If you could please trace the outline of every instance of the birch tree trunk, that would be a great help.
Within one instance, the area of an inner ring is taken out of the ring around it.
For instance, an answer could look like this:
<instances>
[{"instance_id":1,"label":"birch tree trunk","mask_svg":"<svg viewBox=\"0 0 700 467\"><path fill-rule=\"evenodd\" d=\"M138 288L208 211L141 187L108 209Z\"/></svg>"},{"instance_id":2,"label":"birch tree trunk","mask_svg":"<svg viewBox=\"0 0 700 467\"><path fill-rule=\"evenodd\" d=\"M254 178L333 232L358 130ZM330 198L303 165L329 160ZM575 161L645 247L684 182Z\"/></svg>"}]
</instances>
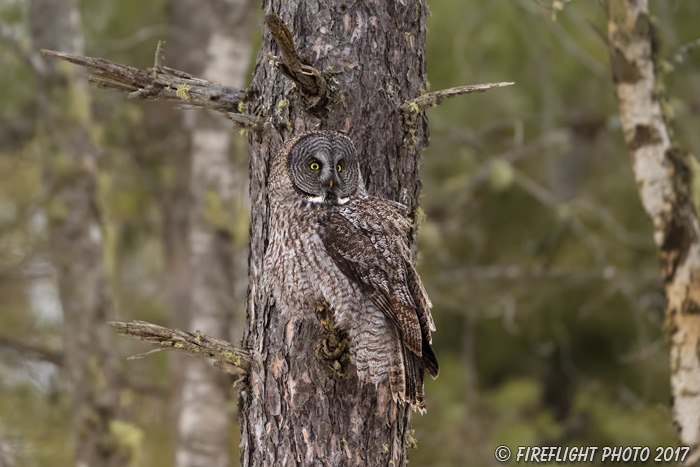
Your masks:
<instances>
[{"instance_id":1,"label":"birch tree trunk","mask_svg":"<svg viewBox=\"0 0 700 467\"><path fill-rule=\"evenodd\" d=\"M268 116L265 132L250 134L251 154L250 177L251 218L248 313L244 345L252 350L253 360L246 388L241 391L242 466L351 465L384 466L405 464L410 415L408 408L394 403L386 387L359 386L354 367L338 378L315 356L324 332L312 309L303 321L291 321L276 310L262 284L263 259L270 227L266 183L270 158L292 134L311 129L329 129L348 132L360 155L362 173L370 193L406 204L412 210L416 210L421 186L419 175L421 152L428 139L425 115L416 107L414 112L401 113L400 104L419 95L426 85L425 61L426 4L422 0L378 2L267 0L262 3L266 13L276 12L291 28L300 54L308 58L315 68L326 76L330 97L327 102L317 102L313 109L305 110L315 102L300 98L299 86L292 86L267 57L281 54L266 30L249 94L248 114Z\"/></svg>"},{"instance_id":2,"label":"birch tree trunk","mask_svg":"<svg viewBox=\"0 0 700 467\"><path fill-rule=\"evenodd\" d=\"M233 200L244 188L245 175L239 173L233 168L234 134L229 121L222 116L204 112L185 112L182 116L190 150L189 185L187 248L189 259L189 323L184 327L226 340L231 340L231 325L236 302L234 291L232 239ZM251 0L228 1L220 0L204 3L197 0L172 0L171 7L173 23L176 28L172 43L178 66L215 81L242 87L250 58L250 37L253 12ZM225 467L230 465L231 440L230 403L232 389L229 378L204 361L188 358L177 360L183 363L183 375L178 400L178 438L175 457L177 467Z\"/></svg>"},{"instance_id":3,"label":"birch tree trunk","mask_svg":"<svg viewBox=\"0 0 700 467\"><path fill-rule=\"evenodd\" d=\"M698 352L700 341L700 231L697 212L690 196L692 174L688 164L688 154L674 146L662 106L663 88L655 61L658 46L649 13L647 0L609 0L608 5L609 15L608 34L612 71L619 101L620 115L625 138L631 154L633 168L643 206L653 223L654 240L658 248L667 299L666 328L670 342L671 389L674 403L673 412L681 443L693 449L685 464L696 464L700 458L700 364Z\"/></svg>"},{"instance_id":4,"label":"birch tree trunk","mask_svg":"<svg viewBox=\"0 0 700 467\"><path fill-rule=\"evenodd\" d=\"M46 72L39 81L38 92L41 119L39 136L45 161L45 188L53 194L48 208L50 253L58 276L59 291L64 317L64 342L65 368L71 394L76 466L128 466L129 452L121 447L113 425L119 411L119 392L111 334L106 324L110 308L103 264L102 226L96 202L96 186L97 154L89 136L91 112L87 89L78 69L53 62L46 62ZM83 39L81 34L80 13L74 0L30 0L28 13L34 47L55 47L78 54L83 53Z\"/></svg>"}]
</instances>

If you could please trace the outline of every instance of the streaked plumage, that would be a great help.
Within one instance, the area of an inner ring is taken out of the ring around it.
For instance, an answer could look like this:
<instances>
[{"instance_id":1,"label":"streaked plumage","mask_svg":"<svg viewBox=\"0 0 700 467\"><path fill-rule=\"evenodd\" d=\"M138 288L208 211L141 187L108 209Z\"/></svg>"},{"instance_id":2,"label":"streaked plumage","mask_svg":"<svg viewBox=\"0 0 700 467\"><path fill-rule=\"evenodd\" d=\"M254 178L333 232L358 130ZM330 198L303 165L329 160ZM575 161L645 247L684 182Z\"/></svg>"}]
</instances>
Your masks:
<instances>
[{"instance_id":1,"label":"streaked plumage","mask_svg":"<svg viewBox=\"0 0 700 467\"><path fill-rule=\"evenodd\" d=\"M438 363L431 347L431 332L435 329L430 311L431 303L412 262L408 244L410 225L405 217L405 207L398 203L369 196L362 182L355 148L347 137L335 132L308 132L291 140L273 160L269 182L271 236L265 260L265 277L281 312L301 316L314 312L315 306L325 301L330 304L339 327L349 334L351 359L361 380L379 384L388 382L395 399L406 401L419 410L424 409L423 370L436 377L438 373Z\"/></svg>"}]
</instances>

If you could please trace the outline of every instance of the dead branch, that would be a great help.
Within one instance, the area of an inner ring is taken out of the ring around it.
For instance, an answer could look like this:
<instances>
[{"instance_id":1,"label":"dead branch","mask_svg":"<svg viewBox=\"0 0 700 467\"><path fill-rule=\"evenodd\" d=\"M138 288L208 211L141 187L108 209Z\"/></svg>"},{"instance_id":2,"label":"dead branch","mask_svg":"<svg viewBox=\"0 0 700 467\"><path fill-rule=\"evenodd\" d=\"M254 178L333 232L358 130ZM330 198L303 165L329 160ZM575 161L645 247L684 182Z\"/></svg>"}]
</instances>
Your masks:
<instances>
[{"instance_id":1,"label":"dead branch","mask_svg":"<svg viewBox=\"0 0 700 467\"><path fill-rule=\"evenodd\" d=\"M0 348L10 349L21 354L27 354L40 360L48 362L58 366L62 365L64 356L62 352L49 349L42 346L21 342L12 338L0 336Z\"/></svg>"},{"instance_id":2,"label":"dead branch","mask_svg":"<svg viewBox=\"0 0 700 467\"><path fill-rule=\"evenodd\" d=\"M210 358L215 360L214 365L229 374L236 375L247 372L250 366L250 357L247 350L223 340L201 334L197 331L193 333L171 329L141 321L133 321L131 322L108 322L110 326L114 328L117 334L123 336L138 340L150 345L156 346L163 349L180 351L201 358Z\"/></svg>"},{"instance_id":3,"label":"dead branch","mask_svg":"<svg viewBox=\"0 0 700 467\"><path fill-rule=\"evenodd\" d=\"M275 59L278 70L293 81L307 99L311 108L321 106L326 100L326 81L319 71L314 68L309 60L299 55L291 32L282 19L275 12L265 16L265 23L276 42L283 56Z\"/></svg>"},{"instance_id":4,"label":"dead branch","mask_svg":"<svg viewBox=\"0 0 700 467\"><path fill-rule=\"evenodd\" d=\"M418 97L403 103L399 108L405 113L416 113L424 110L430 107L438 105L445 99L465 94L484 92L493 88L509 86L515 84L514 82L501 82L497 83L492 83L461 86L455 87L423 94Z\"/></svg>"},{"instance_id":5,"label":"dead branch","mask_svg":"<svg viewBox=\"0 0 700 467\"><path fill-rule=\"evenodd\" d=\"M164 42L158 45L154 67L145 70L125 65L118 64L102 58L82 56L44 49L40 50L42 55L55 57L90 69L88 80L100 88L113 89L126 94L131 98L137 97L142 99L178 102L192 107L205 108L237 117L233 121L250 129L261 129L262 124L257 117L244 114L245 92L238 89L195 77L187 73L164 66Z\"/></svg>"}]
</instances>

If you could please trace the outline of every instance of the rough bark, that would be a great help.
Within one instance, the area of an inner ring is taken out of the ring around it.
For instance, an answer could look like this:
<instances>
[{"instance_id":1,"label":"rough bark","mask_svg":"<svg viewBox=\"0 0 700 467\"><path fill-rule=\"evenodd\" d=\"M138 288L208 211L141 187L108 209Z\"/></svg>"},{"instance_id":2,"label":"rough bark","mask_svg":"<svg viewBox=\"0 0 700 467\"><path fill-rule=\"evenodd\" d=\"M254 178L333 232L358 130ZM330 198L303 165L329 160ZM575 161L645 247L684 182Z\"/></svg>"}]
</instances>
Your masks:
<instances>
[{"instance_id":1,"label":"rough bark","mask_svg":"<svg viewBox=\"0 0 700 467\"><path fill-rule=\"evenodd\" d=\"M245 174L237 174L233 166L234 136L230 123L220 115L190 112L182 115L182 132L188 140L189 156L189 194L191 201L188 211L187 245L190 281L187 285L191 309L187 327L223 339L231 340L232 318L235 307L231 221L232 205L237 194L243 191ZM250 28L253 10L251 0L215 1L204 4L197 0L173 0L170 5L172 22L178 31L170 42L176 51L174 64L213 81L229 83L242 89L250 58ZM179 409L175 463L179 467L224 467L230 464L231 443L230 402L232 389L228 379L204 361L185 358L179 396L176 403Z\"/></svg>"},{"instance_id":2,"label":"rough bark","mask_svg":"<svg viewBox=\"0 0 700 467\"><path fill-rule=\"evenodd\" d=\"M119 386L117 382L111 334L105 322L108 318L109 302L103 264L102 228L96 201L96 187L97 153L89 137L90 109L87 90L78 70L47 61L46 73L39 77L40 132L45 160L45 182L54 195L48 207L50 253L58 277L59 291L64 317L64 338L65 370L70 388L75 439L75 461L78 466L120 466L129 464L129 452L121 446L112 428L119 409ZM58 47L72 53L82 53L83 47L79 10L74 0L33 0L28 4L31 35L35 47Z\"/></svg>"},{"instance_id":3,"label":"rough bark","mask_svg":"<svg viewBox=\"0 0 700 467\"><path fill-rule=\"evenodd\" d=\"M674 404L673 413L681 443L693 448L686 464L696 464L700 458L700 364L698 352L700 341L700 233L696 208L690 199L690 186L692 175L687 162L688 154L674 146L662 106L663 88L655 62L657 43L646 0L610 0L608 4L609 15L608 34L611 65L619 103L622 126L629 150L642 204L652 221L654 240L658 248L667 299L666 327L670 343L671 388Z\"/></svg>"},{"instance_id":4,"label":"rough bark","mask_svg":"<svg viewBox=\"0 0 700 467\"><path fill-rule=\"evenodd\" d=\"M321 106L300 94L266 57L281 54L271 35L266 31L258 58L258 64L248 93L254 100L247 113L267 115L269 124L264 133L251 133L251 190L251 241L248 319L243 345L254 351L247 387L241 391L242 466L283 465L401 465L405 463L410 416L407 408L392 401L387 387L360 386L353 367L339 378L315 357L324 330L312 309L301 322L279 314L262 286L261 272L269 227L266 179L272 154L294 134L311 129L329 129L347 132L358 148L365 182L371 194L403 203L415 211L421 187L419 175L421 152L427 141L427 121L420 109L406 115L399 110L402 103L417 97L425 87L425 2L314 2L273 0L263 2L265 13L276 12L293 31L297 50L325 75L328 86L328 102Z\"/></svg>"}]
</instances>

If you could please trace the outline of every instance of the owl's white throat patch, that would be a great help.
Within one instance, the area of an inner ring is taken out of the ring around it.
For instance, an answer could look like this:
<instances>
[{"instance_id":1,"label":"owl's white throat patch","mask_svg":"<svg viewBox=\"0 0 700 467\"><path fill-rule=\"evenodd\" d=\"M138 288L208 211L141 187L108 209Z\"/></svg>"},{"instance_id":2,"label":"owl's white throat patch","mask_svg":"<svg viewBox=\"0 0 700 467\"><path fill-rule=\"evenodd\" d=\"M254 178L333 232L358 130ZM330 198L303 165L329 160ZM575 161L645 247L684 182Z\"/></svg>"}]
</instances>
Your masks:
<instances>
[{"instance_id":1,"label":"owl's white throat patch","mask_svg":"<svg viewBox=\"0 0 700 467\"><path fill-rule=\"evenodd\" d=\"M306 200L312 203L321 204L325 203L329 200L327 195L323 195L319 196L305 196ZM350 201L352 197L337 198L332 194L330 200L335 199L339 205L345 205Z\"/></svg>"}]
</instances>

